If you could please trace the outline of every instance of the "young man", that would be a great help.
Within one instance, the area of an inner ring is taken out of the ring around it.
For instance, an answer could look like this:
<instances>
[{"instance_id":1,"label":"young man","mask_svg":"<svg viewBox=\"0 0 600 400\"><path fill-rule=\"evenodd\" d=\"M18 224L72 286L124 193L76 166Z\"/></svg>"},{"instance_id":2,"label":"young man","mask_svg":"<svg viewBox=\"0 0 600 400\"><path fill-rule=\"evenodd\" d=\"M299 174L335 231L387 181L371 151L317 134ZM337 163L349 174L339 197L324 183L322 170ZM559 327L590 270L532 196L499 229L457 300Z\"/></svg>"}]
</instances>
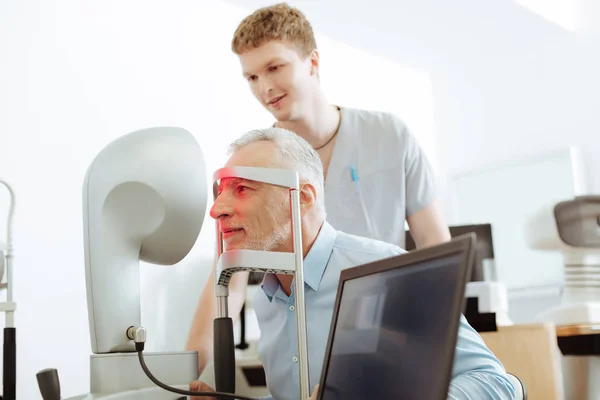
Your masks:
<instances>
[{"instance_id":1,"label":"young man","mask_svg":"<svg viewBox=\"0 0 600 400\"><path fill-rule=\"evenodd\" d=\"M300 180L300 204L304 267L306 315L310 391L314 389L320 378L341 270L404 253L400 246L341 232L326 221L323 173L319 156L307 142L294 133L278 128L269 128L248 133L232 144L232 154L225 167L244 166L291 169L298 172ZM287 252L293 251L288 189L244 179L227 178L220 181L219 194L210 211L224 237L226 250L242 249ZM261 332L258 348L265 372L268 388L273 400L298 400L299 378L297 374L297 359L296 316L291 307L295 301L292 289L293 275L281 275L267 274L253 301ZM514 388L510 382L502 365L486 347L480 336L470 327L465 318L461 317L448 399L458 400L498 400L514 398ZM196 380L189 386L194 390L212 390ZM357 375L349 384L357 384L357 390L368 388L369 382L361 384ZM425 375L431 371L417 371ZM385 321L392 325L397 322Z\"/></svg>"},{"instance_id":2,"label":"young man","mask_svg":"<svg viewBox=\"0 0 600 400\"><path fill-rule=\"evenodd\" d=\"M389 113L365 111L330 104L321 87L319 79L319 54L311 24L300 11L284 3L260 9L244 19L236 30L232 42L232 49L239 57L243 75L256 98L276 119L275 126L290 130L304 139L317 151L324 168L327 218L335 228L348 233L376 239L403 247L405 243L405 219L418 248L450 240L449 231L443 219L430 166L418 143L401 120ZM188 339L187 349L199 351L199 365L201 372L212 357L212 328L216 310L213 280L209 279L200 298ZM237 317L243 304L249 274L236 274L230 284L229 310L231 316Z\"/></svg>"}]
</instances>

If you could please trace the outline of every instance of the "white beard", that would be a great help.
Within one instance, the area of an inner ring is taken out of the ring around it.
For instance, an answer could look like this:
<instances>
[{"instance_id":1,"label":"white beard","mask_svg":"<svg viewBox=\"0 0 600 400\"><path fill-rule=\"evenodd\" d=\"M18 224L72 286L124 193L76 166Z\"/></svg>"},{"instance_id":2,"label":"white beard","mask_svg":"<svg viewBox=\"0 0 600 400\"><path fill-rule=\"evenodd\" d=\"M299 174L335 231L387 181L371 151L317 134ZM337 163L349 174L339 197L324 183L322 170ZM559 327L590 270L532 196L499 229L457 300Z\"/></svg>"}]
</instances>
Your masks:
<instances>
[{"instance_id":1,"label":"white beard","mask_svg":"<svg viewBox=\"0 0 600 400\"><path fill-rule=\"evenodd\" d=\"M248 239L244 244L243 248L249 249L265 251L270 251L279 246L288 240L291 235L291 221L287 221L285 224L279 225L272 231L270 235L259 239Z\"/></svg>"},{"instance_id":2,"label":"white beard","mask_svg":"<svg viewBox=\"0 0 600 400\"><path fill-rule=\"evenodd\" d=\"M271 233L267 236L260 238L251 237L251 235L247 235L246 239L244 244L240 246L240 249L266 251L270 251L284 243L292 236L291 219L287 218L283 224L278 224ZM281 202L276 206L275 215L289 215L288 204L285 202Z\"/></svg>"}]
</instances>

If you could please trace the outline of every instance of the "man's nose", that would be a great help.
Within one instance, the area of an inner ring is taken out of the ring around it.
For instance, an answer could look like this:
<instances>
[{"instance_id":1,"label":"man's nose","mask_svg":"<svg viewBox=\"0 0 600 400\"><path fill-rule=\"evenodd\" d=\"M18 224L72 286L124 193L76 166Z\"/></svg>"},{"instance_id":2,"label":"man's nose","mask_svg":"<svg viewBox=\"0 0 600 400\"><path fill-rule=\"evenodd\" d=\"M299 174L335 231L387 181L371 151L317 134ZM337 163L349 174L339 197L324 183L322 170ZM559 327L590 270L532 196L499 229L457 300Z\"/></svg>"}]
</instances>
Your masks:
<instances>
[{"instance_id":1,"label":"man's nose","mask_svg":"<svg viewBox=\"0 0 600 400\"><path fill-rule=\"evenodd\" d=\"M228 203L222 193L215 200L210 210L210 215L213 219L217 219L222 218L228 216L232 214L232 207Z\"/></svg>"},{"instance_id":2,"label":"man's nose","mask_svg":"<svg viewBox=\"0 0 600 400\"><path fill-rule=\"evenodd\" d=\"M263 77L263 78L259 80L259 88L260 92L263 96L267 96L273 93L273 85L271 80L267 77Z\"/></svg>"}]
</instances>

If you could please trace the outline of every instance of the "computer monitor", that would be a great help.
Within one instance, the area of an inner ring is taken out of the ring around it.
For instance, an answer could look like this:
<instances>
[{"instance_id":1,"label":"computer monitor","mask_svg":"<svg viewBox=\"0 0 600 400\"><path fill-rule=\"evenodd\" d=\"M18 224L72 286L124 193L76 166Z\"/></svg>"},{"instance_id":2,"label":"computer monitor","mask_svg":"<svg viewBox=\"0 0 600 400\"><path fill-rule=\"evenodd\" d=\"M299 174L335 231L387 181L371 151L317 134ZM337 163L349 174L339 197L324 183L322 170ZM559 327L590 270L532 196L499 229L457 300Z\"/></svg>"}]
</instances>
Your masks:
<instances>
[{"instance_id":1,"label":"computer monitor","mask_svg":"<svg viewBox=\"0 0 600 400\"><path fill-rule=\"evenodd\" d=\"M464 293L474 254L475 234L468 234L454 239L450 242L397 256L342 271L320 381L318 400L411 399L446 400L452 371L460 317L465 303Z\"/></svg>"},{"instance_id":2,"label":"computer monitor","mask_svg":"<svg viewBox=\"0 0 600 400\"><path fill-rule=\"evenodd\" d=\"M494 254L492 228L491 224L474 224L470 225L449 226L451 237L455 237L470 233L476 233L475 259L473 269L468 281L473 282L496 279L494 269L486 269L486 260L494 260ZM406 231L406 239L405 248L408 252L414 250L416 246L413 238L409 231Z\"/></svg>"}]
</instances>

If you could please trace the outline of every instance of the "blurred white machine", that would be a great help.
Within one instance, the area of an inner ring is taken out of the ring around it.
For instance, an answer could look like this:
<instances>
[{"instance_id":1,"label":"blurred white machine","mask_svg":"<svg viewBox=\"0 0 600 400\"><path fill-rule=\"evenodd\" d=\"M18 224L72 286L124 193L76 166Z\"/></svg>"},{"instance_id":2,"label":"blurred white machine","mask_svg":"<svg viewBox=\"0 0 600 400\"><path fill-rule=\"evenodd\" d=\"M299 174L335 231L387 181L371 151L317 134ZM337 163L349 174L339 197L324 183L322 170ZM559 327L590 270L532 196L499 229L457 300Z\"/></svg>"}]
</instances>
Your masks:
<instances>
[{"instance_id":1,"label":"blurred white machine","mask_svg":"<svg viewBox=\"0 0 600 400\"><path fill-rule=\"evenodd\" d=\"M112 142L99 153L88 169L83 188L83 215L88 314L92 354L90 358L90 393L72 399L124 400L128 399L171 400L181 397L154 385L140 366L138 347L146 342L141 322L139 260L158 265L174 265L183 259L193 247L201 230L207 204L207 184L203 153L195 139L189 132L179 128L153 128L133 132ZM198 377L197 352L145 353L144 360L152 374L163 383L184 390L189 388L189 383ZM47 369L39 372L37 377L44 400L60 399L60 385L56 369Z\"/></svg>"},{"instance_id":2,"label":"blurred white machine","mask_svg":"<svg viewBox=\"0 0 600 400\"><path fill-rule=\"evenodd\" d=\"M562 289L560 306L543 312L538 316L538 320L553 322L556 326L558 343L563 356L563 367L565 399L596 400L600 398L600 333L600 196L581 196L545 207L532 217L526 229L526 238L529 246L536 249L561 252L564 262L564 285Z\"/></svg>"}]
</instances>

